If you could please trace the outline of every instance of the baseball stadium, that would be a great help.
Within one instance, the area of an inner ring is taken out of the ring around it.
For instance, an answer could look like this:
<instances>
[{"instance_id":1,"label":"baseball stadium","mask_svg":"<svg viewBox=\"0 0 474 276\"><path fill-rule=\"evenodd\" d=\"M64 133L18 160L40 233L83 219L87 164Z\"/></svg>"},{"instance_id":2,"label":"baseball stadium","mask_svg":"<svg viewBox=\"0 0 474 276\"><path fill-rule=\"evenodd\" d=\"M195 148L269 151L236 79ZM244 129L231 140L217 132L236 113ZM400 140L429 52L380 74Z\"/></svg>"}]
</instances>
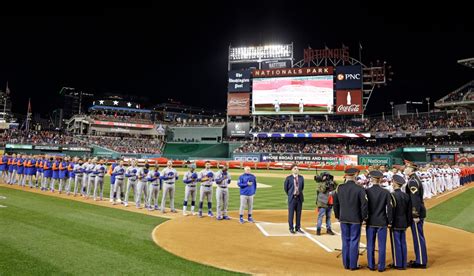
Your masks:
<instances>
[{"instance_id":1,"label":"baseball stadium","mask_svg":"<svg viewBox=\"0 0 474 276\"><path fill-rule=\"evenodd\" d=\"M392 275L474 275L474 269L474 123L474 79L463 79L439 96L433 95L420 103L404 97L397 103L373 98L398 80L389 61L363 59L362 46L302 47L294 43L233 45L228 43L226 66L216 69L225 73L226 105L216 105L214 109L173 100L159 101L123 93L104 93L85 88L63 86L52 96L60 102L47 120L33 114L34 107L42 102L28 99L26 115L16 113L15 84L7 81L0 92L4 110L0 130L0 275L211 275L244 274L267 275L359 275L377 271ZM449 61L460 70L473 71L474 58L468 56ZM379 113L368 112L370 104L384 102L386 108Z\"/></svg>"}]
</instances>

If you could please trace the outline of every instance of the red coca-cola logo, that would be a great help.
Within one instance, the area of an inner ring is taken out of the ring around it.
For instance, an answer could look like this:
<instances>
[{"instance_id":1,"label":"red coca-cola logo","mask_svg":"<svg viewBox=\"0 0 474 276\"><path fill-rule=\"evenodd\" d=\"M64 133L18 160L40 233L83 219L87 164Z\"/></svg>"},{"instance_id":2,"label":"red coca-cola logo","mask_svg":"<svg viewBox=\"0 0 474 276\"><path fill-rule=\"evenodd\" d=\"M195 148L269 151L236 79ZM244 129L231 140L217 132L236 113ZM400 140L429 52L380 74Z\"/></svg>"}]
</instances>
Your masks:
<instances>
[{"instance_id":1,"label":"red coca-cola logo","mask_svg":"<svg viewBox=\"0 0 474 276\"><path fill-rule=\"evenodd\" d=\"M358 104L353 104L351 105L339 105L337 108L337 112L340 113L358 113L360 109L360 105Z\"/></svg>"},{"instance_id":2,"label":"red coca-cola logo","mask_svg":"<svg viewBox=\"0 0 474 276\"><path fill-rule=\"evenodd\" d=\"M363 114L363 105L362 90L336 90L336 97L335 114Z\"/></svg>"}]
</instances>

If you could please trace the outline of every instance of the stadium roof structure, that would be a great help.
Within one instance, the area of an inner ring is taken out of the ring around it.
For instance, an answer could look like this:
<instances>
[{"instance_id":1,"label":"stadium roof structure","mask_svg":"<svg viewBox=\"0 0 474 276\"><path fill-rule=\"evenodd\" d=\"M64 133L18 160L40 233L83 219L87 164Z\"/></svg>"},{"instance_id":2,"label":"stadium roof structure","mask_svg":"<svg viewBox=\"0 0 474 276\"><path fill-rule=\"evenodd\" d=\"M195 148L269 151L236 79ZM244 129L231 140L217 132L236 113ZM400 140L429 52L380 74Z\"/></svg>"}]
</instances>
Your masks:
<instances>
[{"instance_id":1,"label":"stadium roof structure","mask_svg":"<svg viewBox=\"0 0 474 276\"><path fill-rule=\"evenodd\" d=\"M466 58L468 59L464 59L458 60L458 63L462 65L466 66L470 68L474 68L474 58Z\"/></svg>"}]
</instances>

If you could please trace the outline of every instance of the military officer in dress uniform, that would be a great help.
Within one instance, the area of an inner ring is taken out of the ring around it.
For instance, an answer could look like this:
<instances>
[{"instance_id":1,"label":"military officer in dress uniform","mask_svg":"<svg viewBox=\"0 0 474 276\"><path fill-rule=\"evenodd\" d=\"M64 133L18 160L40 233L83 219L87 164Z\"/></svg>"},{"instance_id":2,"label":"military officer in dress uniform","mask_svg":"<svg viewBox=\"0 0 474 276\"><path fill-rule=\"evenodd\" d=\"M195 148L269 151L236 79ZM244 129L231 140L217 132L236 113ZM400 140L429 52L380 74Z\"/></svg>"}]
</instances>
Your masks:
<instances>
[{"instance_id":1,"label":"military officer in dress uniform","mask_svg":"<svg viewBox=\"0 0 474 276\"><path fill-rule=\"evenodd\" d=\"M426 216L426 209L423 200L423 186L420 180L416 174L417 165L409 161L406 161L406 167L404 172L408 177L408 183L405 188L405 192L409 195L412 206L412 215L413 219L411 223L411 229L413 237L416 260L410 261L409 266L413 268L427 268L427 252L426 243L423 230L424 219Z\"/></svg>"},{"instance_id":2,"label":"military officer in dress uniform","mask_svg":"<svg viewBox=\"0 0 474 276\"><path fill-rule=\"evenodd\" d=\"M375 254L375 243L377 238L378 244L378 271L382 273L385 269L386 250L387 226L391 224L392 220L392 209L390 192L380 186L381 180L384 176L383 172L376 170L369 172L371 179L372 187L366 190L368 201L368 215L366 231L367 243L367 248L368 268L373 271L376 270L374 252Z\"/></svg>"},{"instance_id":3,"label":"military officer in dress uniform","mask_svg":"<svg viewBox=\"0 0 474 276\"><path fill-rule=\"evenodd\" d=\"M393 208L392 212L393 216L392 223L390 230L390 235L393 263L391 266L396 269L403 270L407 268L407 254L406 231L412 220L411 211L411 204L409 195L401 191L401 187L406 184L405 178L399 175L393 175L392 184L394 191L391 195Z\"/></svg>"},{"instance_id":4,"label":"military officer in dress uniform","mask_svg":"<svg viewBox=\"0 0 474 276\"><path fill-rule=\"evenodd\" d=\"M358 265L359 247L360 235L362 222L367 219L368 212L367 205L367 196L364 189L355 182L359 170L355 168L350 168L345 170L345 174L346 182L337 187L334 197L334 206L335 216L340 222L341 231L343 264L345 269L356 270L360 268Z\"/></svg>"}]
</instances>

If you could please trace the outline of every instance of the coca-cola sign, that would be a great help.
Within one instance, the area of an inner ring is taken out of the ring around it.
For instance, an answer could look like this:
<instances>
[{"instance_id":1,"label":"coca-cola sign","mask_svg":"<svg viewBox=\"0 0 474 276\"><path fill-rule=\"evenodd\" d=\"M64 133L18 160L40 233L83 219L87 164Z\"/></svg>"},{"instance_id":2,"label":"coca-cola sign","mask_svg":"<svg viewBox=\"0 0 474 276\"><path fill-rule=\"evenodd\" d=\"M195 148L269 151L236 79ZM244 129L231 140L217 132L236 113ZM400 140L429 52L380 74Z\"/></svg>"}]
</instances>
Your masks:
<instances>
[{"instance_id":1,"label":"coca-cola sign","mask_svg":"<svg viewBox=\"0 0 474 276\"><path fill-rule=\"evenodd\" d=\"M359 104L353 104L349 106L341 105L340 104L337 108L337 113L357 113L361 112L359 111L361 107Z\"/></svg>"},{"instance_id":2,"label":"coca-cola sign","mask_svg":"<svg viewBox=\"0 0 474 276\"><path fill-rule=\"evenodd\" d=\"M336 90L336 114L363 114L362 97L362 90Z\"/></svg>"}]
</instances>

